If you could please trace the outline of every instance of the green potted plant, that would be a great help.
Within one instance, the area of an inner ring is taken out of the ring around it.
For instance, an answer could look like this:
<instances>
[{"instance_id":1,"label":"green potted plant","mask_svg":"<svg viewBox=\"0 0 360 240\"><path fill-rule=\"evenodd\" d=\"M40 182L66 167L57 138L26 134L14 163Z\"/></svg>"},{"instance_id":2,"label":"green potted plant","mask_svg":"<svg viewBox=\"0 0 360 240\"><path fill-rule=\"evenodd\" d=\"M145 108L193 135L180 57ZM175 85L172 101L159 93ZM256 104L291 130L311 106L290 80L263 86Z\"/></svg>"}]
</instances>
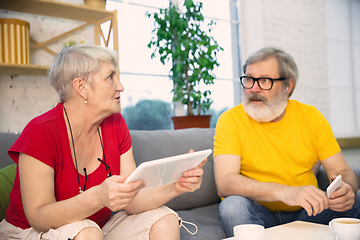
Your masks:
<instances>
[{"instance_id":1,"label":"green potted plant","mask_svg":"<svg viewBox=\"0 0 360 240\"><path fill-rule=\"evenodd\" d=\"M201 12L202 8L202 2L196 3L191 0L185 0L182 9L170 2L169 8L161 9L156 13L147 13L147 16L154 19L154 23L155 29L153 30L154 36L149 43L148 47L154 50L151 56L152 59L158 54L161 62L164 66L168 62L173 63L170 72L170 76L174 84L173 93L173 102L180 102L184 105L186 105L187 117L196 118L209 109L213 101L210 98L211 90L200 90L200 85L210 85L214 84L215 75L213 73L214 68L220 65L217 60L217 53L223 50L212 36L209 35L215 22L211 20L207 25L204 22L204 17ZM174 125L175 129L187 127L180 127L175 126L177 117L173 117ZM207 117L209 127L211 115ZM180 122L184 123L184 117L180 117ZM188 127L203 127L197 125ZM197 110L197 116L193 113ZM206 30L202 29L206 26Z\"/></svg>"}]
</instances>

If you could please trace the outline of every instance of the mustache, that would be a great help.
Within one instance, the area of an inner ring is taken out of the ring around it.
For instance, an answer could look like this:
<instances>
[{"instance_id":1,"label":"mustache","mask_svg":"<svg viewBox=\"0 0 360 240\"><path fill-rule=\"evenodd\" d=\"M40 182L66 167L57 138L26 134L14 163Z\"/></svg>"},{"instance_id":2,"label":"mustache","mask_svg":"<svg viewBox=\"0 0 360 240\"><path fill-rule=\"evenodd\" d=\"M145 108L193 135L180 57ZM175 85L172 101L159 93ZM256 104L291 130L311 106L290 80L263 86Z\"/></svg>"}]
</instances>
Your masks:
<instances>
[{"instance_id":1,"label":"mustache","mask_svg":"<svg viewBox=\"0 0 360 240\"><path fill-rule=\"evenodd\" d=\"M247 97L246 95L247 100L250 101L262 101L266 103L267 102L268 102L267 98L258 94L254 93L250 93Z\"/></svg>"}]
</instances>

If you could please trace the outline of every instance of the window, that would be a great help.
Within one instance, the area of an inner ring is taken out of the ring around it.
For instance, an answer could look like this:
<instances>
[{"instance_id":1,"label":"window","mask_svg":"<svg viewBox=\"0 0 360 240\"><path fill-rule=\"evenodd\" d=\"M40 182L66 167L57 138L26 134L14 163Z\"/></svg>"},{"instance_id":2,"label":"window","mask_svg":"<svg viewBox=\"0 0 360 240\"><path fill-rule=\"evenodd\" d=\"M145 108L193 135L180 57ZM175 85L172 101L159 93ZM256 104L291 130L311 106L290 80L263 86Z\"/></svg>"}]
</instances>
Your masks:
<instances>
[{"instance_id":1,"label":"window","mask_svg":"<svg viewBox=\"0 0 360 240\"><path fill-rule=\"evenodd\" d=\"M326 14L326 24L327 44L328 72L330 95L331 119L331 125L335 135L338 137L360 136L360 43L360 0L325 0Z\"/></svg>"},{"instance_id":2,"label":"window","mask_svg":"<svg viewBox=\"0 0 360 240\"><path fill-rule=\"evenodd\" d=\"M134 0L130 1L108 0L106 5L107 10L118 10L120 74L120 80L124 86L125 90L121 96L121 105L122 111L126 120L130 121L130 117L126 115L126 109L136 107L136 104L144 104L151 107L148 101L144 102L143 100L149 100L156 101L156 107L159 102L169 103L171 112L172 107L171 103L172 99L171 88L172 90L172 83L169 79L170 64L163 66L160 62L158 58L151 59L152 50L146 47L153 36L151 32L154 28L153 21L146 16L146 12L157 12L159 8L165 8L169 5L169 0L158 0L148 1ZM213 115L212 127L215 127L216 120L221 112L239 103L240 101L240 83L238 82L240 62L239 57L239 38L238 33L239 25L236 6L236 0L231 0L224 2L205 0L203 1L203 15L208 19L213 19L218 23L214 26L212 35L225 50L217 55L220 65L214 72L216 75L215 84L211 86L213 103L209 112ZM139 112L137 118L143 118L146 114ZM156 128L158 129L171 128L166 122L166 126ZM148 129L154 129L152 125ZM135 117L131 117L133 122Z\"/></svg>"}]
</instances>

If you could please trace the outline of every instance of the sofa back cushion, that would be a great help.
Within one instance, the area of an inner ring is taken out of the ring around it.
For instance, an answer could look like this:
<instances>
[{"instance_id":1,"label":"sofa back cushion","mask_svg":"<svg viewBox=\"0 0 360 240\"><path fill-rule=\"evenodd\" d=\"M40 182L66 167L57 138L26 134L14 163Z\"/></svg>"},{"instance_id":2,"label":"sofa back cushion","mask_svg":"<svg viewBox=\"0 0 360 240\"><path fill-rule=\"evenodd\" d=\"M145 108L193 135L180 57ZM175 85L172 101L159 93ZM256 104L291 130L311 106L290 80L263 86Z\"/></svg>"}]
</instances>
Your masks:
<instances>
[{"instance_id":1,"label":"sofa back cushion","mask_svg":"<svg viewBox=\"0 0 360 240\"><path fill-rule=\"evenodd\" d=\"M14 164L14 162L9 156L7 153L8 150L13 144L16 140L20 134L1 132L0 133L0 169L10 165Z\"/></svg>"},{"instance_id":2,"label":"sofa back cushion","mask_svg":"<svg viewBox=\"0 0 360 240\"><path fill-rule=\"evenodd\" d=\"M157 130L153 131L133 130L130 131L133 143L133 148L134 156L137 166L143 162L172 156L187 153L191 148L195 151L209 149L213 149L213 140L215 129L190 128L192 129L172 130ZM175 210L185 210L220 202L216 189L213 168L213 163L212 154L208 157L208 161L203 168L204 172L203 181L200 189L192 193L185 193L169 201L166 205Z\"/></svg>"}]
</instances>

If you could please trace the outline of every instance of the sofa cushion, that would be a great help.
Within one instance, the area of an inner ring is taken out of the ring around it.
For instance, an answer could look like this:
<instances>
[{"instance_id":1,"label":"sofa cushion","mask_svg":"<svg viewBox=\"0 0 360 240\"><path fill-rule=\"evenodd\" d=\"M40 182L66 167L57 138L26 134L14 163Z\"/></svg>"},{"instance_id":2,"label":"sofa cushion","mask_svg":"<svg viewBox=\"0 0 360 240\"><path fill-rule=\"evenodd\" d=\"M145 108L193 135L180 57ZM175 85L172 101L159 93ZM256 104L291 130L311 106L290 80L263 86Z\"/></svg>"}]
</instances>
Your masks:
<instances>
[{"instance_id":1,"label":"sofa cushion","mask_svg":"<svg viewBox=\"0 0 360 240\"><path fill-rule=\"evenodd\" d=\"M195 151L209 149L213 149L213 145L214 129L210 129L192 128L193 129L171 130L145 131L139 130L132 130L130 131L133 143L134 157L137 165L145 161L154 160L161 158L187 153L191 148ZM179 210L190 209L216 203L220 202L220 198L218 197L215 185L215 181L213 171L213 163L212 154L208 157L208 161L204 167L203 166L204 172L203 181L200 189L192 193L183 194L169 201L166 205L175 210Z\"/></svg>"},{"instance_id":2,"label":"sofa cushion","mask_svg":"<svg viewBox=\"0 0 360 240\"><path fill-rule=\"evenodd\" d=\"M225 239L226 237L225 233L223 230L220 223L218 211L219 203L211 205L190 210L183 210L177 212L182 219L189 222L196 224L198 228L197 235L193 236L189 233L181 226L180 232L181 240L194 239L212 240ZM184 226L188 228L192 233L196 229L192 226L185 223L184 222Z\"/></svg>"},{"instance_id":3,"label":"sofa cushion","mask_svg":"<svg viewBox=\"0 0 360 240\"><path fill-rule=\"evenodd\" d=\"M10 203L10 194L14 181L16 173L16 164L14 164L1 169L0 170L0 218L0 222L5 216L6 210L8 206Z\"/></svg>"},{"instance_id":4,"label":"sofa cushion","mask_svg":"<svg viewBox=\"0 0 360 240\"><path fill-rule=\"evenodd\" d=\"M12 164L14 164L14 162L9 156L7 153L8 150L13 144L16 140L20 134L8 133L4 132L0 132L0 169L1 169Z\"/></svg>"}]
</instances>

